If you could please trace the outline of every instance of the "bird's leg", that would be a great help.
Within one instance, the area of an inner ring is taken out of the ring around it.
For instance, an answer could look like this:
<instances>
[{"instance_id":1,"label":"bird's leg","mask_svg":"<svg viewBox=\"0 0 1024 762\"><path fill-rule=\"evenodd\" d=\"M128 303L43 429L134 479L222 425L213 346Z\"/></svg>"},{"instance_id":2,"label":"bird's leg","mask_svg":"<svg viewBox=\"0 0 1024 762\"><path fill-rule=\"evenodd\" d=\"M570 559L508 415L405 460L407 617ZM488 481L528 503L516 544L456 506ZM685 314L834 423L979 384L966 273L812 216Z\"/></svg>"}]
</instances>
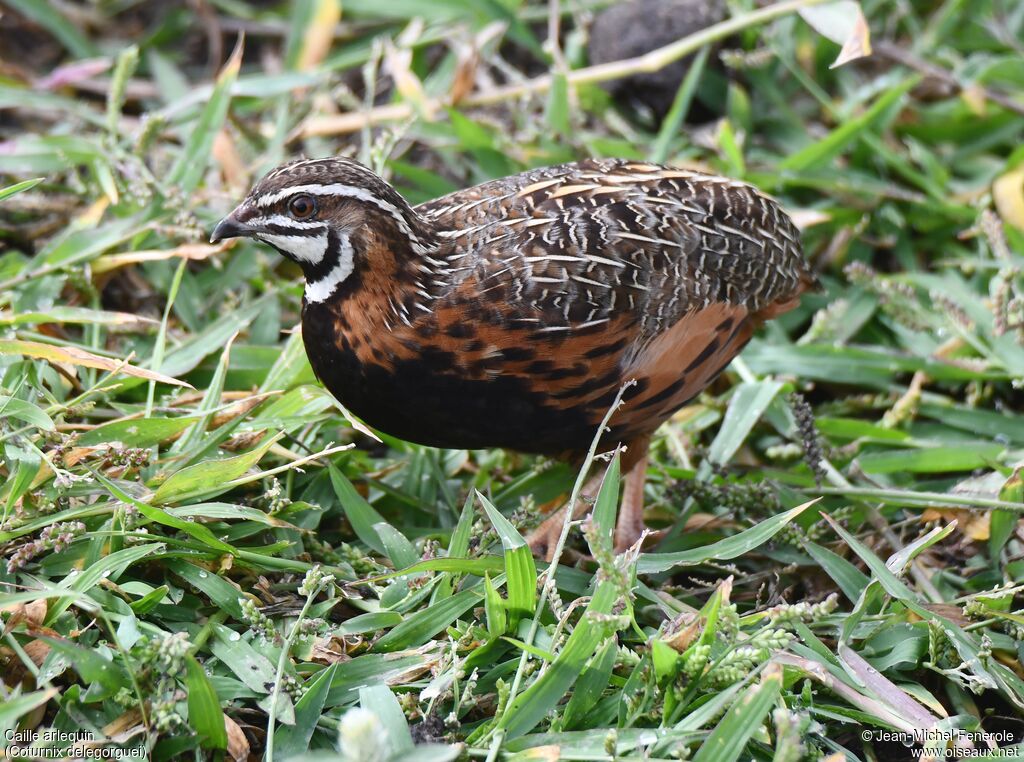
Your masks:
<instances>
[{"instance_id":1,"label":"bird's leg","mask_svg":"<svg viewBox=\"0 0 1024 762\"><path fill-rule=\"evenodd\" d=\"M527 542L535 556L541 557L548 561L553 559L554 552L565 521L565 515L570 506L567 500L565 505L550 515L529 534ZM590 508L590 501L597 495L603 476L599 474L588 479L582 488L579 496L574 507L571 520L575 520L585 514Z\"/></svg>"},{"instance_id":2,"label":"bird's leg","mask_svg":"<svg viewBox=\"0 0 1024 762\"><path fill-rule=\"evenodd\" d=\"M633 463L626 475L623 495L615 531L614 548L617 553L626 550L639 540L646 529L644 521L644 491L648 461L648 442L633 444L635 454L642 446L642 453Z\"/></svg>"}]
</instances>

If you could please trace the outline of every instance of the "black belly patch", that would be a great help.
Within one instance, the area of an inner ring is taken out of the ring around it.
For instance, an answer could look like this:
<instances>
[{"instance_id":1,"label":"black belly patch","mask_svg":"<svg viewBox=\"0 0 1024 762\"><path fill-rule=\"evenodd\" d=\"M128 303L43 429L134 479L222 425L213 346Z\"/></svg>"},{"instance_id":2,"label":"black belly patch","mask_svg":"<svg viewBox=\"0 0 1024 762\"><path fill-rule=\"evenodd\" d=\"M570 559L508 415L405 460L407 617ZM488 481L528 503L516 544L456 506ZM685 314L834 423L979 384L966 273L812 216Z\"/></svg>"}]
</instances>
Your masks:
<instances>
[{"instance_id":1,"label":"black belly patch","mask_svg":"<svg viewBox=\"0 0 1024 762\"><path fill-rule=\"evenodd\" d=\"M551 400L533 391L522 376L504 375L475 379L456 375L451 353L423 351L413 360L396 359L392 368L359 361L354 351L344 351L322 333L306 325L304 340L313 370L324 385L344 406L371 426L393 436L422 445L458 449L504 448L547 455L586 451L596 431L597 421L591 421L587 410L550 405Z\"/></svg>"}]
</instances>

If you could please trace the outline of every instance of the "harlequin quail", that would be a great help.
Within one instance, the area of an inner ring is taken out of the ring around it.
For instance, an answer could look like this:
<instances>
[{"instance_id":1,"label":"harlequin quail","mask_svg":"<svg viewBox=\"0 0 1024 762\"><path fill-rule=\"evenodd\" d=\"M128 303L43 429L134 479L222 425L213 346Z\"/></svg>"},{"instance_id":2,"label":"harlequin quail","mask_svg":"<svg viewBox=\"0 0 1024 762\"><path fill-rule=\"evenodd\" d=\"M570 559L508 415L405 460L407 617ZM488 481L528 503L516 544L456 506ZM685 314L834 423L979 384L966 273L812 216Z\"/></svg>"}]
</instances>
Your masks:
<instances>
[{"instance_id":1,"label":"harlequin quail","mask_svg":"<svg viewBox=\"0 0 1024 762\"><path fill-rule=\"evenodd\" d=\"M625 495L615 538L620 549L632 543L643 530L642 499L648 442L658 426L714 379L747 342L760 323L794 307L815 279L802 256L798 231L778 204L744 183L702 173L628 160L596 159L533 170L478 185L414 207L380 177L352 160L330 158L291 162L271 171L214 231L212 241L244 235L269 244L305 271L302 335L314 373L344 405L371 425L410 442L446 448L504 448L574 460L586 453L600 423L624 381L635 380L600 441L604 449L624 444ZM543 551L561 524L548 519L531 541Z\"/></svg>"}]
</instances>

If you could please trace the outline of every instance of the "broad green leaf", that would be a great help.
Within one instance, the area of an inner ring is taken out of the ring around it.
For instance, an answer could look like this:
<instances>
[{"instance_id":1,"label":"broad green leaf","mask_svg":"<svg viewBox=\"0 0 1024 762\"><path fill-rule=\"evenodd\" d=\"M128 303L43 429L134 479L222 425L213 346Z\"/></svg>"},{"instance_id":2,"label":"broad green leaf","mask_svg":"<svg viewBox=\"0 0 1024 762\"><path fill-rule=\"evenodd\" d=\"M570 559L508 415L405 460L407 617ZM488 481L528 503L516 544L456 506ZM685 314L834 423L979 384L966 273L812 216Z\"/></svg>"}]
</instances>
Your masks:
<instances>
[{"instance_id":1,"label":"broad green leaf","mask_svg":"<svg viewBox=\"0 0 1024 762\"><path fill-rule=\"evenodd\" d=\"M165 547L163 543L148 543L117 551L95 561L87 568L73 577L65 578L69 595L50 604L44 624L50 626L57 620L59 616L105 578L116 581L127 568Z\"/></svg>"},{"instance_id":2,"label":"broad green leaf","mask_svg":"<svg viewBox=\"0 0 1024 762\"><path fill-rule=\"evenodd\" d=\"M190 421L195 424L171 446L171 453L186 453L199 445L211 424L216 408L220 404L225 380L230 362L231 349L234 337L225 346L212 378L208 383L202 400L196 410L197 416ZM154 364L158 361L155 353ZM162 364L162 357L158 362Z\"/></svg>"},{"instance_id":3,"label":"broad green leaf","mask_svg":"<svg viewBox=\"0 0 1024 762\"><path fill-rule=\"evenodd\" d=\"M1009 377L1002 370L970 368L960 364L949 363L930 357L915 357L877 347L834 346L830 344L773 345L754 339L742 356L754 372L761 374L779 373L832 383L840 383L888 389L892 385L894 374L922 371L937 381L964 381L1002 379Z\"/></svg>"},{"instance_id":4,"label":"broad green leaf","mask_svg":"<svg viewBox=\"0 0 1024 762\"><path fill-rule=\"evenodd\" d=\"M88 698L95 699L108 698L116 694L122 689L131 689L132 683L130 676L118 660L109 660L103 657L97 649L85 647L66 639L42 634L39 638L46 642L53 650L62 654L89 687Z\"/></svg>"},{"instance_id":5,"label":"broad green leaf","mask_svg":"<svg viewBox=\"0 0 1024 762\"><path fill-rule=\"evenodd\" d=\"M788 156L779 163L780 169L788 170L795 173L821 167L841 153L848 145L859 137L866 131L875 127L887 116L894 116L893 110L907 92L918 83L919 77L908 77L901 83L884 91L871 106L861 114L845 120L825 137Z\"/></svg>"},{"instance_id":6,"label":"broad green leaf","mask_svg":"<svg viewBox=\"0 0 1024 762\"><path fill-rule=\"evenodd\" d=\"M866 454L859 457L857 462L863 471L871 473L934 473L968 471L990 465L997 460L1006 449L998 444L976 443L970 446L959 445L941 446L917 449L895 450Z\"/></svg>"},{"instance_id":7,"label":"broad green leaf","mask_svg":"<svg viewBox=\"0 0 1024 762\"><path fill-rule=\"evenodd\" d=\"M229 582L218 575L184 560L171 558L162 562L169 570L206 595L217 608L226 612L233 618L239 621L244 621L244 616L238 599L245 597L244 593Z\"/></svg>"},{"instance_id":8,"label":"broad green leaf","mask_svg":"<svg viewBox=\"0 0 1024 762\"><path fill-rule=\"evenodd\" d=\"M387 685L376 685L361 688L359 692L360 705L365 709L372 711L380 721L386 734L390 752L389 759L401 759L403 755L413 751L413 741L405 715L396 697Z\"/></svg>"},{"instance_id":9,"label":"broad green leaf","mask_svg":"<svg viewBox=\"0 0 1024 762\"><path fill-rule=\"evenodd\" d=\"M688 113L698 83L704 71L710 48L706 45L696 54L688 65L686 75L680 84L668 113L662 122L657 136L652 145L648 155L650 161L657 164L662 164L668 161L671 143L679 137L681 127Z\"/></svg>"},{"instance_id":10,"label":"broad green leaf","mask_svg":"<svg viewBox=\"0 0 1024 762\"><path fill-rule=\"evenodd\" d=\"M240 477L259 462L279 437L270 437L253 450L239 455L221 459L208 460L194 464L172 474L159 486L151 498L153 503L162 504L180 502L187 498L208 497L221 493L230 488L230 482Z\"/></svg>"},{"instance_id":11,"label":"broad green leaf","mask_svg":"<svg viewBox=\"0 0 1024 762\"><path fill-rule=\"evenodd\" d=\"M616 452L606 470L594 506L593 517L597 530L596 534L601 542L607 541L610 550L615 527L616 516L619 499L620 477L620 453Z\"/></svg>"},{"instance_id":12,"label":"broad green leaf","mask_svg":"<svg viewBox=\"0 0 1024 762\"><path fill-rule=\"evenodd\" d=\"M609 626L595 621L588 614L606 615L610 613L617 597L614 584L606 580L599 584L583 617L573 630L565 644L554 660L536 681L514 699L498 722L498 726L505 729L507 739L512 739L529 732L561 701L582 673L588 660L595 654L600 643L610 635Z\"/></svg>"},{"instance_id":13,"label":"broad green leaf","mask_svg":"<svg viewBox=\"0 0 1024 762\"><path fill-rule=\"evenodd\" d=\"M373 529L384 545L386 551L385 555L392 562L396 568L410 567L416 564L420 559L420 555L410 541L400 532L387 522L381 521L374 525Z\"/></svg>"},{"instance_id":14,"label":"broad green leaf","mask_svg":"<svg viewBox=\"0 0 1024 762\"><path fill-rule=\"evenodd\" d=\"M475 492L469 491L467 495L458 521L450 539L447 551L447 559L452 560L464 557L468 554L470 536L474 516L473 507L475 499ZM433 595L434 602L451 595L454 589L454 581L450 573L443 577L435 588ZM451 569L447 571L460 571L457 569Z\"/></svg>"},{"instance_id":15,"label":"broad green leaf","mask_svg":"<svg viewBox=\"0 0 1024 762\"><path fill-rule=\"evenodd\" d=\"M608 685L614 667L618 644L614 637L610 637L591 659L578 680L563 713L563 726L570 730L585 722L588 713L597 704Z\"/></svg>"},{"instance_id":16,"label":"broad green leaf","mask_svg":"<svg viewBox=\"0 0 1024 762\"><path fill-rule=\"evenodd\" d=\"M44 310L28 311L13 313L0 313L0 325L24 325L50 323L112 326L122 329L134 329L151 328L159 323L149 318L129 313L60 305L56 305Z\"/></svg>"},{"instance_id":17,"label":"broad green leaf","mask_svg":"<svg viewBox=\"0 0 1024 762\"><path fill-rule=\"evenodd\" d=\"M376 525L386 523L383 517L362 497L344 474L332 463L328 462L327 466L331 482L343 510L358 538L370 548L383 556L387 554L386 547L375 529Z\"/></svg>"},{"instance_id":18,"label":"broad green leaf","mask_svg":"<svg viewBox=\"0 0 1024 762\"><path fill-rule=\"evenodd\" d=\"M507 632L507 622L505 604L491 582L489 575L485 574L484 581L484 593L485 615L488 634L492 637L497 637Z\"/></svg>"},{"instance_id":19,"label":"broad green leaf","mask_svg":"<svg viewBox=\"0 0 1024 762\"><path fill-rule=\"evenodd\" d=\"M36 406L23 400L5 395L0 395L0 418L13 418L40 429L52 432L55 428L54 423L50 417Z\"/></svg>"},{"instance_id":20,"label":"broad green leaf","mask_svg":"<svg viewBox=\"0 0 1024 762\"><path fill-rule=\"evenodd\" d=\"M1008 511L996 510L991 512L990 521L989 553L992 561L997 563L1001 551L1012 535L1018 520L1018 515ZM1017 468L1000 489L999 499L1008 502L1024 505L1024 480L1021 475L1022 468Z\"/></svg>"},{"instance_id":21,"label":"broad green leaf","mask_svg":"<svg viewBox=\"0 0 1024 762\"><path fill-rule=\"evenodd\" d=\"M853 602L857 601L870 581L868 577L847 560L836 554L827 548L810 541L806 541L803 546L811 556L832 579L848 599Z\"/></svg>"},{"instance_id":22,"label":"broad green leaf","mask_svg":"<svg viewBox=\"0 0 1024 762\"><path fill-rule=\"evenodd\" d=\"M411 566L396 571L367 578L363 581L374 582L429 571L435 571L462 574L470 574L481 577L488 572L499 573L505 569L505 563L503 557L489 555L475 558L437 558L421 561Z\"/></svg>"},{"instance_id":23,"label":"broad green leaf","mask_svg":"<svg viewBox=\"0 0 1024 762\"><path fill-rule=\"evenodd\" d=\"M570 121L569 88L565 74L561 72L554 72L552 80L552 84L549 91L545 118L549 129L554 135L563 136L569 135L571 128Z\"/></svg>"},{"instance_id":24,"label":"broad green leaf","mask_svg":"<svg viewBox=\"0 0 1024 762\"><path fill-rule=\"evenodd\" d=\"M219 659L247 686L261 695L268 694L273 688L277 672L269 659L254 648L252 644L238 633L223 625L217 624L213 626L214 637L210 642L210 648L214 655Z\"/></svg>"},{"instance_id":25,"label":"broad green leaf","mask_svg":"<svg viewBox=\"0 0 1024 762\"><path fill-rule=\"evenodd\" d=\"M104 424L83 433L77 438L77 444L83 446L92 446L115 442L119 442L128 448L140 448L149 447L167 441L186 429L198 420L196 416L183 416L174 418L166 417L141 418L119 420Z\"/></svg>"},{"instance_id":26,"label":"broad green leaf","mask_svg":"<svg viewBox=\"0 0 1024 762\"><path fill-rule=\"evenodd\" d=\"M23 448L8 442L0 446L0 452L6 462L9 477L0 489L0 493L6 493L4 509L4 517L8 516L13 509L16 502L31 488L32 484L40 470L42 459L39 453L36 449Z\"/></svg>"},{"instance_id":27,"label":"broad green leaf","mask_svg":"<svg viewBox=\"0 0 1024 762\"><path fill-rule=\"evenodd\" d=\"M0 702L0 728L11 728L17 726L20 720L37 708L45 704L51 699L60 695L59 691L53 688L43 690L39 690L21 695L13 695Z\"/></svg>"}]
</instances>

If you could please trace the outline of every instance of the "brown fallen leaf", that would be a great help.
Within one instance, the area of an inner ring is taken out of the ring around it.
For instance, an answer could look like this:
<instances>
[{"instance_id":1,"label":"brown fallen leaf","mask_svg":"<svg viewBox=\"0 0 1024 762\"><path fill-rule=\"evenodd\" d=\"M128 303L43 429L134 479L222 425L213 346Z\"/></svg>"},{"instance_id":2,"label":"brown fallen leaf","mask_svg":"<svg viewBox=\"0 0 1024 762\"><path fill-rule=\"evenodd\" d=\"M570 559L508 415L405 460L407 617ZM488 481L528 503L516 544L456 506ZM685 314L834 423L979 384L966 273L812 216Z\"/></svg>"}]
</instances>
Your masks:
<instances>
[{"instance_id":1,"label":"brown fallen leaf","mask_svg":"<svg viewBox=\"0 0 1024 762\"><path fill-rule=\"evenodd\" d=\"M47 603L44 598L27 603L20 603L0 608L1 612L10 612L4 630L4 634L8 633L19 624L23 622L31 626L38 626L42 624L47 612Z\"/></svg>"},{"instance_id":2,"label":"brown fallen leaf","mask_svg":"<svg viewBox=\"0 0 1024 762\"><path fill-rule=\"evenodd\" d=\"M250 746L244 732L238 724L229 715L223 714L224 722L228 740L227 751L230 758L236 762L243 762L248 759L250 751Z\"/></svg>"},{"instance_id":3,"label":"brown fallen leaf","mask_svg":"<svg viewBox=\"0 0 1024 762\"><path fill-rule=\"evenodd\" d=\"M312 646L310 660L317 663L328 665L348 661L352 658L349 654L350 650L362 642L362 638L356 638L354 643L350 643L344 636L330 635L315 640Z\"/></svg>"},{"instance_id":4,"label":"brown fallen leaf","mask_svg":"<svg viewBox=\"0 0 1024 762\"><path fill-rule=\"evenodd\" d=\"M456 105L474 90L476 83L477 72L480 64L479 50L476 45L463 45L456 51L457 59L452 85L450 89L449 100L452 105Z\"/></svg>"},{"instance_id":5,"label":"brown fallen leaf","mask_svg":"<svg viewBox=\"0 0 1024 762\"><path fill-rule=\"evenodd\" d=\"M961 607L953 604L923 604L924 608L951 621L958 626L963 627L970 624L970 620L965 617ZM908 621L913 622L920 621L923 619L909 610L907 614Z\"/></svg>"},{"instance_id":6,"label":"brown fallen leaf","mask_svg":"<svg viewBox=\"0 0 1024 762\"><path fill-rule=\"evenodd\" d=\"M238 151L234 141L227 130L221 129L215 137L212 149L212 154L214 159L220 167L222 173L228 187L233 191L237 193L244 191L250 184L250 178L244 162Z\"/></svg>"},{"instance_id":7,"label":"brown fallen leaf","mask_svg":"<svg viewBox=\"0 0 1024 762\"><path fill-rule=\"evenodd\" d=\"M972 541L981 542L987 541L990 536L990 513L963 509L938 508L927 508L920 516L920 522L927 523L942 520L945 524L956 520L959 531Z\"/></svg>"},{"instance_id":8,"label":"brown fallen leaf","mask_svg":"<svg viewBox=\"0 0 1024 762\"><path fill-rule=\"evenodd\" d=\"M192 260L204 260L214 255L222 252L237 244L237 239L229 239L221 243L215 244L185 244L169 249L155 249L104 255L98 258L90 265L94 274L104 273L133 264L177 258Z\"/></svg>"},{"instance_id":9,"label":"brown fallen leaf","mask_svg":"<svg viewBox=\"0 0 1024 762\"><path fill-rule=\"evenodd\" d=\"M678 652L683 653L701 634L704 623L702 618L697 613L685 612L679 617L679 630L663 639L668 645Z\"/></svg>"},{"instance_id":10,"label":"brown fallen leaf","mask_svg":"<svg viewBox=\"0 0 1024 762\"><path fill-rule=\"evenodd\" d=\"M134 366L124 361L116 361L93 354L77 347L61 347L32 341L18 340L0 340L0 355L17 355L42 359L55 363L62 363L99 369L173 385L194 388L188 383L159 373Z\"/></svg>"},{"instance_id":11,"label":"brown fallen leaf","mask_svg":"<svg viewBox=\"0 0 1024 762\"><path fill-rule=\"evenodd\" d=\"M434 120L437 109L437 103L427 96L425 89L420 79L412 69L412 49L407 47L396 47L389 39L385 44L385 65L395 84L396 89L405 101L411 103L417 112L427 120Z\"/></svg>"}]
</instances>

